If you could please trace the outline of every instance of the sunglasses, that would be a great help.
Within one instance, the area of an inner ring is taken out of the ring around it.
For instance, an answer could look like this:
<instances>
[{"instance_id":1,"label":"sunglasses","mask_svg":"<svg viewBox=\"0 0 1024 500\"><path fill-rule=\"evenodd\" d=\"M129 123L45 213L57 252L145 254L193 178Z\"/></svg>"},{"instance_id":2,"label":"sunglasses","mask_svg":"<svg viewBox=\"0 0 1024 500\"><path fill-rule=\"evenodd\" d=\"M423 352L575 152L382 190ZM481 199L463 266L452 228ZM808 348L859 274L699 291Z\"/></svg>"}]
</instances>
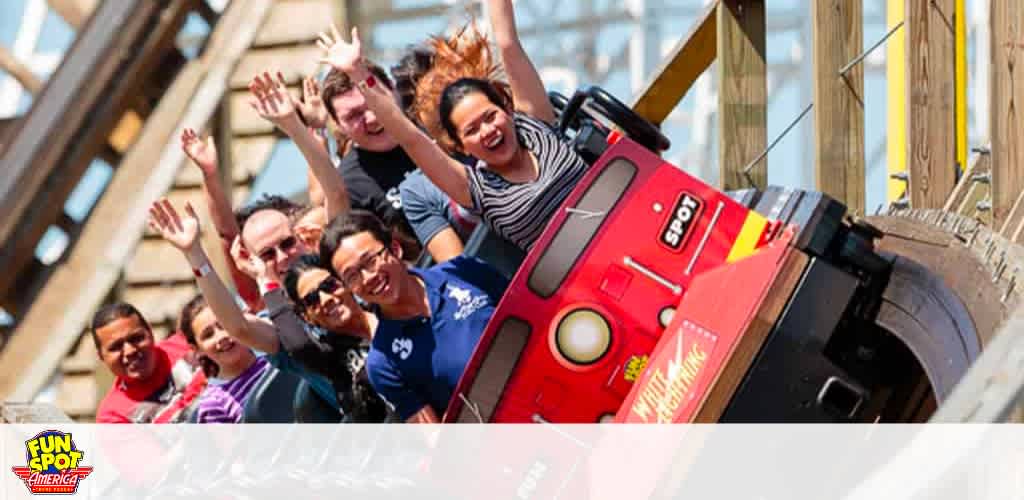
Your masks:
<instances>
[{"instance_id":1,"label":"sunglasses","mask_svg":"<svg viewBox=\"0 0 1024 500\"><path fill-rule=\"evenodd\" d=\"M317 287L317 288L304 295L301 299L301 304L305 309L309 309L319 304L320 302L320 293L331 295L341 287L341 285L334 277L326 277Z\"/></svg>"},{"instance_id":2,"label":"sunglasses","mask_svg":"<svg viewBox=\"0 0 1024 500\"><path fill-rule=\"evenodd\" d=\"M286 254L297 245L298 241L296 237L290 236L279 242L277 246L268 247L258 254L259 257L262 261L267 262L273 261L279 251Z\"/></svg>"}]
</instances>

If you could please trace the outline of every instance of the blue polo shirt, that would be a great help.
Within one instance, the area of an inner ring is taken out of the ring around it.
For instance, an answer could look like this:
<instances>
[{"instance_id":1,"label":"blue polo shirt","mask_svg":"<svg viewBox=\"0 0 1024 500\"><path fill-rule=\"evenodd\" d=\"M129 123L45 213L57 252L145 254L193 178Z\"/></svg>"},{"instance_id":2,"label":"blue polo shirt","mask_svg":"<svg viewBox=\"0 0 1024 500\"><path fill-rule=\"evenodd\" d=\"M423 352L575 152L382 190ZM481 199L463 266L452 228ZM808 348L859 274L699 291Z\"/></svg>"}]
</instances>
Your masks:
<instances>
[{"instance_id":1,"label":"blue polo shirt","mask_svg":"<svg viewBox=\"0 0 1024 500\"><path fill-rule=\"evenodd\" d=\"M424 282L432 316L393 320L381 317L367 360L368 378L378 394L389 402L403 422L429 404L439 416L443 415L455 388L508 283L495 269L477 258L461 256L427 269L410 269Z\"/></svg>"}]
</instances>

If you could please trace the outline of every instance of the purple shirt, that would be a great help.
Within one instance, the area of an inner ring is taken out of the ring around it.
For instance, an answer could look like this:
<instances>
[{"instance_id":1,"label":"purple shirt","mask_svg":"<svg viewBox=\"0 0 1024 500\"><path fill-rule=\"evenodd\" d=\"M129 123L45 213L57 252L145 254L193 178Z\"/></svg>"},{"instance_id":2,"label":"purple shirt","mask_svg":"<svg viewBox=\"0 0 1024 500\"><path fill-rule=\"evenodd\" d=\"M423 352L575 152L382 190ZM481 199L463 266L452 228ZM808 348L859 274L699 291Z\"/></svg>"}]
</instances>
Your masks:
<instances>
[{"instance_id":1,"label":"purple shirt","mask_svg":"<svg viewBox=\"0 0 1024 500\"><path fill-rule=\"evenodd\" d=\"M241 423L244 405L251 391L271 367L265 356L259 356L253 364L237 377L223 384L217 385L212 384L208 385L198 404L198 423Z\"/></svg>"}]
</instances>

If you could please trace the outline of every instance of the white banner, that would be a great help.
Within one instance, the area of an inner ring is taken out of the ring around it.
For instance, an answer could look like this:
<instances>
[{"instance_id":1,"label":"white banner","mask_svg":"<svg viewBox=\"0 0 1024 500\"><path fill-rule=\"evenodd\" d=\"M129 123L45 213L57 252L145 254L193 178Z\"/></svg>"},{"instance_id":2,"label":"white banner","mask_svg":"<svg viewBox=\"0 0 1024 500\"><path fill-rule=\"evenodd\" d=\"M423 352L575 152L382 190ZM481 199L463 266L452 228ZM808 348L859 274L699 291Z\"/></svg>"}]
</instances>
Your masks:
<instances>
[{"instance_id":1,"label":"white banner","mask_svg":"<svg viewBox=\"0 0 1024 500\"><path fill-rule=\"evenodd\" d=\"M0 426L1 465L0 499L26 499L60 493L83 499L199 498L236 499L376 498L513 499L743 499L758 500L999 499L1024 498L1024 425L444 425L71 425L21 424Z\"/></svg>"}]
</instances>

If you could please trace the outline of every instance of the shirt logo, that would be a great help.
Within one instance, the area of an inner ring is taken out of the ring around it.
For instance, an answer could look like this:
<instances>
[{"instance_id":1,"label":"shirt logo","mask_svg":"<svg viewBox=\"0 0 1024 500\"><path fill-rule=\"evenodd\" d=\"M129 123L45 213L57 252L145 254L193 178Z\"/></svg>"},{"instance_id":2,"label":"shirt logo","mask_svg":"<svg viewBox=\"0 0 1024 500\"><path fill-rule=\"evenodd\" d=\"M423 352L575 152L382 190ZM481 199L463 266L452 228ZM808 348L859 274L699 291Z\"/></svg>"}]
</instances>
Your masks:
<instances>
[{"instance_id":1,"label":"shirt logo","mask_svg":"<svg viewBox=\"0 0 1024 500\"><path fill-rule=\"evenodd\" d=\"M400 193L399 188L393 187L385 193L385 197L387 201L391 204L392 208L396 210L402 210L402 202Z\"/></svg>"},{"instance_id":2,"label":"shirt logo","mask_svg":"<svg viewBox=\"0 0 1024 500\"><path fill-rule=\"evenodd\" d=\"M448 296L458 302L459 307L454 316L455 320L462 320L468 317L478 310L486 305L488 300L486 296L480 295L474 297L468 289L464 289L456 286L448 286Z\"/></svg>"},{"instance_id":3,"label":"shirt logo","mask_svg":"<svg viewBox=\"0 0 1024 500\"><path fill-rule=\"evenodd\" d=\"M413 343L411 339L403 337L392 340L392 349L393 353L397 354L401 360L406 360L410 356L413 349Z\"/></svg>"}]
</instances>

